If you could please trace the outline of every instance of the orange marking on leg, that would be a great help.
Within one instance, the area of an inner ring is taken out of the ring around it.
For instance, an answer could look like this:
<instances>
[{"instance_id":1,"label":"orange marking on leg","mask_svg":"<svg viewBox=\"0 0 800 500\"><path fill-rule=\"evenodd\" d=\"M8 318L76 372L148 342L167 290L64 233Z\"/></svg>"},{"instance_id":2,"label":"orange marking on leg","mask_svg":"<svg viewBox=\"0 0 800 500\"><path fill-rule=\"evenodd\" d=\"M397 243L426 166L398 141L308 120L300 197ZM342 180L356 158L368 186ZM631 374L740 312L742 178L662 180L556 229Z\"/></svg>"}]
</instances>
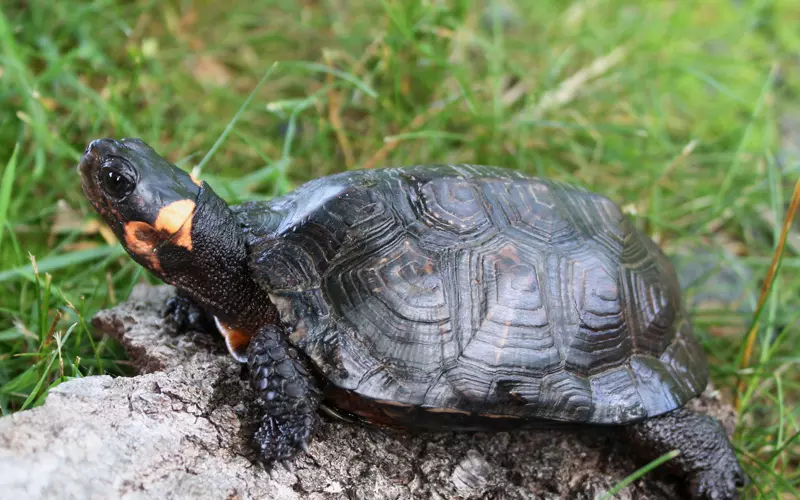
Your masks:
<instances>
[{"instance_id":1,"label":"orange marking on leg","mask_svg":"<svg viewBox=\"0 0 800 500\"><path fill-rule=\"evenodd\" d=\"M218 318L214 317L215 322L217 327L225 339L227 348L234 359L242 363L247 362L247 348L250 342L251 336L241 330L229 327L221 322Z\"/></svg>"}]
</instances>

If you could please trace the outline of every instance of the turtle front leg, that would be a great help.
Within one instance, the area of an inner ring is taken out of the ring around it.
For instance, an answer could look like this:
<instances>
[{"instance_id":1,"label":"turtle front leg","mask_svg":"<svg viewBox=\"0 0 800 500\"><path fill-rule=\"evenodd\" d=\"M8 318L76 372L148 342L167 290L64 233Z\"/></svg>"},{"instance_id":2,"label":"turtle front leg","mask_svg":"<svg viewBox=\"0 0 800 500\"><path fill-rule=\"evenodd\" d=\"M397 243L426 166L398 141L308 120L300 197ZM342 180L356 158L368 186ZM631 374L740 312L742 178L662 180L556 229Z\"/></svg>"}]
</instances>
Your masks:
<instances>
[{"instance_id":1,"label":"turtle front leg","mask_svg":"<svg viewBox=\"0 0 800 500\"><path fill-rule=\"evenodd\" d=\"M724 428L716 419L682 408L658 417L652 418L627 427L626 431L629 439L643 459L652 460L675 449L679 451L679 455L663 465L667 470L686 479L689 492L694 499L713 500L726 500L738 498L737 488L746 485L747 479L739 464Z\"/></svg>"},{"instance_id":2,"label":"turtle front leg","mask_svg":"<svg viewBox=\"0 0 800 500\"><path fill-rule=\"evenodd\" d=\"M214 332L216 329L210 316L204 309L186 294L178 289L177 293L168 300L164 312L164 316L169 324L174 328L177 333L184 333L190 330L202 332Z\"/></svg>"},{"instance_id":3,"label":"turtle front leg","mask_svg":"<svg viewBox=\"0 0 800 500\"><path fill-rule=\"evenodd\" d=\"M311 376L304 366L296 350L288 345L280 330L273 326L266 326L261 328L248 347L248 366L253 387L264 413L260 427L254 435L254 441L263 462L267 465L292 458L298 449L307 449L307 444L314 432L318 421L317 411L321 398L321 393L316 387Z\"/></svg>"}]
</instances>

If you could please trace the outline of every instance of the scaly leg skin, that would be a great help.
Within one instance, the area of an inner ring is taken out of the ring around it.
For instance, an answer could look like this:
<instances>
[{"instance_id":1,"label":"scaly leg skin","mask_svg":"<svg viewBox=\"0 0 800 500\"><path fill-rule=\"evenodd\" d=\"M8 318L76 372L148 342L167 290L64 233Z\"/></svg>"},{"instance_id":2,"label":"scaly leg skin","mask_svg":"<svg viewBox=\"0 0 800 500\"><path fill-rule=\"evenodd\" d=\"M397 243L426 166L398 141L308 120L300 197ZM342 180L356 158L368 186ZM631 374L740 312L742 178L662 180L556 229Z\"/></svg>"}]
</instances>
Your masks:
<instances>
[{"instance_id":1,"label":"scaly leg skin","mask_svg":"<svg viewBox=\"0 0 800 500\"><path fill-rule=\"evenodd\" d=\"M264 411L260 428L255 432L254 439L260 457L267 467L279 461L283 462L293 457L298 449L307 450L307 444L314 432L318 419L317 412L321 399L321 394L294 348L290 347L279 329L273 326L265 326L260 329L258 333L251 341L248 348L248 365L251 381L259 403Z\"/></svg>"},{"instance_id":2,"label":"scaly leg skin","mask_svg":"<svg viewBox=\"0 0 800 500\"><path fill-rule=\"evenodd\" d=\"M214 332L215 328L213 321L201 306L189 297L178 291L176 295L167 300L164 316L172 327L177 333L184 333L191 330L203 332Z\"/></svg>"},{"instance_id":3,"label":"scaly leg skin","mask_svg":"<svg viewBox=\"0 0 800 500\"><path fill-rule=\"evenodd\" d=\"M680 455L663 464L667 470L686 479L689 492L693 499L714 500L732 500L738 498L737 488L746 485L747 479L740 466L724 429L718 421L711 417L682 408L661 416L657 417L626 427L628 438L643 459L652 460L675 449L679 450Z\"/></svg>"}]
</instances>

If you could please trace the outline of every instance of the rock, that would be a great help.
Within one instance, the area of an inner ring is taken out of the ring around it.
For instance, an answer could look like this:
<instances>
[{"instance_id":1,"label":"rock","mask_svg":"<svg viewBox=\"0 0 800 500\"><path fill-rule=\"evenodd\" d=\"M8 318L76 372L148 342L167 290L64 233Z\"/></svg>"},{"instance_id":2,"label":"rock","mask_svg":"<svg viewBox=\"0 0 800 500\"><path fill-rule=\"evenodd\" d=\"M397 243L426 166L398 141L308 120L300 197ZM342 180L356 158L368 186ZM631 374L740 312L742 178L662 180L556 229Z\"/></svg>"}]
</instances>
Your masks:
<instances>
[{"instance_id":1,"label":"rock","mask_svg":"<svg viewBox=\"0 0 800 500\"><path fill-rule=\"evenodd\" d=\"M484 491L489 479L491 468L484 458L481 453L473 449L469 449L464 458L455 468L451 477L451 481L455 486L458 493L463 496L468 496L472 494L480 495Z\"/></svg>"},{"instance_id":2,"label":"rock","mask_svg":"<svg viewBox=\"0 0 800 500\"><path fill-rule=\"evenodd\" d=\"M249 443L255 417L243 368L228 357L219 336L193 332L179 336L167 331L161 318L164 302L171 293L170 287L137 287L127 302L94 317L94 327L120 340L141 372L132 378L100 376L71 380L51 390L45 405L0 419L0 490L5 498L146 499L176 498L241 499L267 498L282 499L374 499L469 499L591 499L603 494L637 468L614 431L587 429L576 431L531 431L508 433L447 433L418 435L339 422L326 416L308 452L294 459L291 472L279 467L269 473L258 464ZM675 485L650 475L625 488L616 498L656 499L681 497ZM732 410L708 390L694 405L723 418L726 428L732 429L735 417Z\"/></svg>"}]
</instances>

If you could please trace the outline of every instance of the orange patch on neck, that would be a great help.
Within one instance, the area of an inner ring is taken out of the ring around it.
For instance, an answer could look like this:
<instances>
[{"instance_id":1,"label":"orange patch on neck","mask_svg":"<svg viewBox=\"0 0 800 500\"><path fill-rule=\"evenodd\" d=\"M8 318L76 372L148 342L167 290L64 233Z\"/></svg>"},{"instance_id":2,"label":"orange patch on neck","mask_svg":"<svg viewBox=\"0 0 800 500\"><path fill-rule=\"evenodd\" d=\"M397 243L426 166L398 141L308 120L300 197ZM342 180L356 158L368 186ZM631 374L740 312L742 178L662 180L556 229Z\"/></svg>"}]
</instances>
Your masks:
<instances>
[{"instance_id":1,"label":"orange patch on neck","mask_svg":"<svg viewBox=\"0 0 800 500\"><path fill-rule=\"evenodd\" d=\"M225 339L227 348L234 359L242 363L247 362L247 348L250 342L251 336L241 330L229 327L223 323L215 316L214 320L218 329Z\"/></svg>"},{"instance_id":2,"label":"orange patch on neck","mask_svg":"<svg viewBox=\"0 0 800 500\"><path fill-rule=\"evenodd\" d=\"M191 251L193 247L193 244L191 236L192 220L191 215L177 232L172 236L171 241L174 245L183 247L189 251Z\"/></svg>"},{"instance_id":3,"label":"orange patch on neck","mask_svg":"<svg viewBox=\"0 0 800 500\"><path fill-rule=\"evenodd\" d=\"M184 199L172 203L161 209L155 222L155 229L159 231L165 231L172 236L172 242L176 245L181 246L190 251L192 250L191 228L192 222L192 215L196 207L195 201Z\"/></svg>"},{"instance_id":4,"label":"orange patch on neck","mask_svg":"<svg viewBox=\"0 0 800 500\"><path fill-rule=\"evenodd\" d=\"M194 201L188 199L184 199L170 203L161 209L158 214L155 224L155 228L160 231L163 230L171 234L176 233L192 214L196 206Z\"/></svg>"},{"instance_id":5,"label":"orange patch on neck","mask_svg":"<svg viewBox=\"0 0 800 500\"><path fill-rule=\"evenodd\" d=\"M175 245L183 247L190 251L192 250L192 240L191 236L192 218L196 205L194 201L186 199L171 203L160 210L154 225L139 221L127 222L124 227L124 238L126 247L132 252L146 260L153 271L161 272L160 260L156 254L157 247L160 243L169 240Z\"/></svg>"},{"instance_id":6,"label":"orange patch on neck","mask_svg":"<svg viewBox=\"0 0 800 500\"><path fill-rule=\"evenodd\" d=\"M160 262L157 256L154 252L156 246L160 238L157 230L147 223L138 221L135 221L125 224L124 231L124 237L126 246L129 250L147 260L149 266L153 271L160 272L161 270Z\"/></svg>"}]
</instances>

